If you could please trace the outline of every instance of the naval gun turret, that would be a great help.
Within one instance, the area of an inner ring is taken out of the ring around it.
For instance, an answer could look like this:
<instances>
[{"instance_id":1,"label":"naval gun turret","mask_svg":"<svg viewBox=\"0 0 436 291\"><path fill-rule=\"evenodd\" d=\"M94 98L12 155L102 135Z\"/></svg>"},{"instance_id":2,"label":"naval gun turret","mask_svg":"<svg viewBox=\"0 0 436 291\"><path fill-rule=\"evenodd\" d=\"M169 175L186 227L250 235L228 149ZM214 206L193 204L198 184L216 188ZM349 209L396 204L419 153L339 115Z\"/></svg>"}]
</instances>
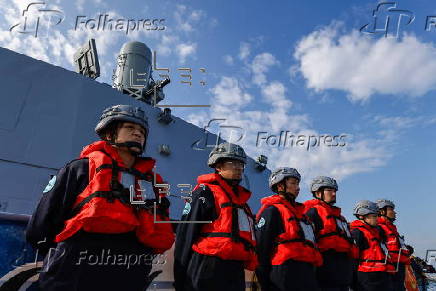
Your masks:
<instances>
[{"instance_id":1,"label":"naval gun turret","mask_svg":"<svg viewBox=\"0 0 436 291\"><path fill-rule=\"evenodd\" d=\"M169 78L162 80L155 81L152 76L152 53L150 49L146 44L136 41L128 42L123 45L117 58L117 66L112 77L113 84L112 87L138 100L151 105L155 105L164 99L165 95L162 89L171 82ZM94 39L90 39L87 43L78 49L74 56L74 60L76 72L90 78L95 79L100 76L100 70L96 45Z\"/></svg>"},{"instance_id":2,"label":"naval gun turret","mask_svg":"<svg viewBox=\"0 0 436 291\"><path fill-rule=\"evenodd\" d=\"M114 71L113 80L113 87L120 91L133 97L138 100L154 105L163 100L165 97L162 88L170 82L170 79L155 81L152 76L152 53L150 49L146 44L136 41L126 43L123 45L117 58L117 67Z\"/></svg>"}]
</instances>

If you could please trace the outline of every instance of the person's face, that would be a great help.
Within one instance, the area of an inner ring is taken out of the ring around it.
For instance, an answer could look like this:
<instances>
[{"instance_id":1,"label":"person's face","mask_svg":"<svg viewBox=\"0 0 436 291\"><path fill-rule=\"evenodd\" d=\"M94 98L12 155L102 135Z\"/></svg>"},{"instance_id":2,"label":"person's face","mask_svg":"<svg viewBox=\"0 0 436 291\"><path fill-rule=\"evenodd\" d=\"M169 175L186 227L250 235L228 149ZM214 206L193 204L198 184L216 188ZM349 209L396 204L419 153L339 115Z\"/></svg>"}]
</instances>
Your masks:
<instances>
[{"instance_id":1,"label":"person's face","mask_svg":"<svg viewBox=\"0 0 436 291\"><path fill-rule=\"evenodd\" d=\"M238 160L227 160L218 163L215 168L218 172L219 175L226 179L242 179L243 171L244 173L245 164L242 162Z\"/></svg>"},{"instance_id":2,"label":"person's face","mask_svg":"<svg viewBox=\"0 0 436 291\"><path fill-rule=\"evenodd\" d=\"M391 207L386 207L386 216L391 219L394 220L396 219L396 214L395 210Z\"/></svg>"},{"instance_id":3,"label":"person's face","mask_svg":"<svg viewBox=\"0 0 436 291\"><path fill-rule=\"evenodd\" d=\"M378 215L376 214L368 214L363 217L363 220L368 224L372 226L376 226L378 224L377 221Z\"/></svg>"},{"instance_id":4,"label":"person's face","mask_svg":"<svg viewBox=\"0 0 436 291\"><path fill-rule=\"evenodd\" d=\"M290 193L296 198L299 194L300 189L299 184L299 180L295 178L291 177L289 177L285 179L285 183L281 183L277 185L277 190L285 192Z\"/></svg>"},{"instance_id":5,"label":"person's face","mask_svg":"<svg viewBox=\"0 0 436 291\"><path fill-rule=\"evenodd\" d=\"M118 129L117 134L115 139L115 143L133 142L137 142L141 144L141 146L143 146L145 141L145 133L146 135L145 129L141 126L137 124L128 122L124 122ZM141 152L142 149L141 149L134 147L130 149L137 151L137 152Z\"/></svg>"},{"instance_id":6,"label":"person's face","mask_svg":"<svg viewBox=\"0 0 436 291\"><path fill-rule=\"evenodd\" d=\"M318 191L317 190L316 195L321 200L323 196L323 199L326 203L333 204L336 202L336 190L331 188L324 188L323 193L322 191ZM324 192L324 196L323 194Z\"/></svg>"}]
</instances>

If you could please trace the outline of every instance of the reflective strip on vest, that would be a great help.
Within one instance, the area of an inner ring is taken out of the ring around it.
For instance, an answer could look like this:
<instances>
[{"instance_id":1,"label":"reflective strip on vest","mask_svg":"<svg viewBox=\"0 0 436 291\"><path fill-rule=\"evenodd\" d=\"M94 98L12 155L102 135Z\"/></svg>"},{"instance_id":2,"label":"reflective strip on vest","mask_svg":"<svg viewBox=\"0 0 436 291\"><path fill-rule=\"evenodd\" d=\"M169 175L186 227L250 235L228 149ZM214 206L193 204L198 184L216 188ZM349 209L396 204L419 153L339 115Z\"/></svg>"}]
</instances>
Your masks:
<instances>
[{"instance_id":1,"label":"reflective strip on vest","mask_svg":"<svg viewBox=\"0 0 436 291\"><path fill-rule=\"evenodd\" d=\"M342 230L344 234L345 233L349 239L350 237L351 239L351 234L349 230L347 222L341 220L337 218L335 218L338 229Z\"/></svg>"},{"instance_id":2,"label":"reflective strip on vest","mask_svg":"<svg viewBox=\"0 0 436 291\"><path fill-rule=\"evenodd\" d=\"M303 231L305 240L312 241L310 242L315 243L315 236L314 234L312 225L304 221L299 220L301 221L299 221L300 226Z\"/></svg>"},{"instance_id":3,"label":"reflective strip on vest","mask_svg":"<svg viewBox=\"0 0 436 291\"><path fill-rule=\"evenodd\" d=\"M135 178L132 174L123 172L121 170L121 182L124 187L130 189L132 185L134 188L135 186Z\"/></svg>"},{"instance_id":4,"label":"reflective strip on vest","mask_svg":"<svg viewBox=\"0 0 436 291\"><path fill-rule=\"evenodd\" d=\"M245 231L250 232L253 240L255 240L254 231L254 223L252 218L248 216L244 209L240 208L238 208L238 219L239 231Z\"/></svg>"},{"instance_id":5,"label":"reflective strip on vest","mask_svg":"<svg viewBox=\"0 0 436 291\"><path fill-rule=\"evenodd\" d=\"M130 173L125 172L121 171L121 182L124 187L128 189L130 193L130 197L134 198L134 199L139 201L143 201L146 199L153 199L155 198L155 194L152 182L144 180L138 180L139 188L140 189L136 188L135 181L135 176Z\"/></svg>"},{"instance_id":6,"label":"reflective strip on vest","mask_svg":"<svg viewBox=\"0 0 436 291\"><path fill-rule=\"evenodd\" d=\"M141 195L143 200L148 199L153 199L155 198L155 194L152 182L144 180L138 180L138 181L140 188Z\"/></svg>"},{"instance_id":7,"label":"reflective strip on vest","mask_svg":"<svg viewBox=\"0 0 436 291\"><path fill-rule=\"evenodd\" d=\"M382 251L385 253L386 259L389 255L389 253L387 248L384 242L383 244L381 241L380 245L382 249Z\"/></svg>"}]
</instances>

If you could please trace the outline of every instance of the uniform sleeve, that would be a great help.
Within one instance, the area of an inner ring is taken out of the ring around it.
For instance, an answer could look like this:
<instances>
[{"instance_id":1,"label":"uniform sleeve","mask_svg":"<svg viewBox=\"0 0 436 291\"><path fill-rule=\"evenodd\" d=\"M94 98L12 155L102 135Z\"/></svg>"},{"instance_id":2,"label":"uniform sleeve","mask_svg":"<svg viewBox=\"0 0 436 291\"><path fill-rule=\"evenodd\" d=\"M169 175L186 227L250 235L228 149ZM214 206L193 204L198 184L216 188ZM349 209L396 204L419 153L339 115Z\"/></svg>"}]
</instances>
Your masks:
<instances>
[{"instance_id":1,"label":"uniform sleeve","mask_svg":"<svg viewBox=\"0 0 436 291\"><path fill-rule=\"evenodd\" d=\"M314 224L315 228L315 234L317 235L324 226L322 221L316 208L311 208L306 212L306 216L308 216L311 222Z\"/></svg>"},{"instance_id":2,"label":"uniform sleeve","mask_svg":"<svg viewBox=\"0 0 436 291\"><path fill-rule=\"evenodd\" d=\"M41 198L27 226L26 233L26 239L35 249L39 249L42 254L46 253L50 247L55 247L54 238L63 228L65 220L69 218L72 207L78 194L84 190L89 182L89 164L88 159L75 160L68 164L57 173L50 181L44 190Z\"/></svg>"},{"instance_id":3,"label":"uniform sleeve","mask_svg":"<svg viewBox=\"0 0 436 291\"><path fill-rule=\"evenodd\" d=\"M186 272L192 253L192 245L194 244L200 233L203 223L189 223L191 220L192 222L199 221L212 221L218 218L215 208L215 202L214 197L209 188L199 188L192 193L192 199L191 203L186 203L181 220L188 223L180 223L177 228L175 245L174 260L174 268L175 286L176 290L184 290L184 286L186 277Z\"/></svg>"},{"instance_id":4,"label":"uniform sleeve","mask_svg":"<svg viewBox=\"0 0 436 291\"><path fill-rule=\"evenodd\" d=\"M361 231L357 229L353 229L351 232L351 234L356 244L359 249L359 251L365 250L365 249L369 248L369 245L364 235Z\"/></svg>"},{"instance_id":5,"label":"uniform sleeve","mask_svg":"<svg viewBox=\"0 0 436 291\"><path fill-rule=\"evenodd\" d=\"M369 247L368 243L365 238L363 233L359 230L358 229L354 229L352 230L351 231L351 235L355 242L355 243L359 250L359 253ZM354 258L352 264L352 271L353 275L352 284L353 290L357 290L357 277L358 267L359 263L360 263L358 258Z\"/></svg>"},{"instance_id":6,"label":"uniform sleeve","mask_svg":"<svg viewBox=\"0 0 436 291\"><path fill-rule=\"evenodd\" d=\"M259 282L263 290L269 290L270 287L269 276L271 269L271 255L275 245L276 237L280 234L284 232L284 229L280 213L277 208L273 206L269 206L261 213L255 229L257 254L258 254L259 265L256 272Z\"/></svg>"}]
</instances>

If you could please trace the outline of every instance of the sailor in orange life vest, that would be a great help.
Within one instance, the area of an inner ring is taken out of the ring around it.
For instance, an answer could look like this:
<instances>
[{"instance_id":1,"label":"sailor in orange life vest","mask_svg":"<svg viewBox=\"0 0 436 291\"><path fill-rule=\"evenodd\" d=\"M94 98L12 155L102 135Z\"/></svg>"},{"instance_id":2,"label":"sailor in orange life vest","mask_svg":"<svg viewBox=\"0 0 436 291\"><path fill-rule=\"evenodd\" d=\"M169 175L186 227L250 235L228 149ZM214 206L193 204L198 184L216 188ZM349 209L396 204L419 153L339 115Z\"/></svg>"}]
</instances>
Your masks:
<instances>
[{"instance_id":1,"label":"sailor in orange life vest","mask_svg":"<svg viewBox=\"0 0 436 291\"><path fill-rule=\"evenodd\" d=\"M257 264L257 258L255 252L254 227L254 217L247 202L251 195L250 191L239 185L242 177L246 162L246 155L242 147L229 143L222 143L214 148L209 155L208 166L215 169L215 173L202 175L197 178L198 183L192 193L192 201L186 203L181 220L187 223L178 224L175 247L174 266L175 287L177 291L185 290L208 291L245 291L245 274L244 269L254 270ZM210 223L197 223L200 221L210 221Z\"/></svg>"},{"instance_id":2,"label":"sailor in orange life vest","mask_svg":"<svg viewBox=\"0 0 436 291\"><path fill-rule=\"evenodd\" d=\"M295 201L299 193L299 184L301 177L296 169L284 167L273 171L269 179L269 188L276 193L261 200L262 205L257 215L256 236L259 264L256 273L259 282L263 290L274 291L306 291L319 290L314 269L322 264L322 257L317 248L312 225L304 214L304 205Z\"/></svg>"},{"instance_id":3,"label":"sailor in orange life vest","mask_svg":"<svg viewBox=\"0 0 436 291\"><path fill-rule=\"evenodd\" d=\"M381 199L376 201L379 211L378 224L384 231L387 238L386 245L388 249L390 257L390 261L394 266L396 272L391 273L392 283L395 291L401 291L405 290L404 280L405 282L405 265L410 264L410 254L404 241L404 237L400 236L394 223L396 219L395 205L391 200Z\"/></svg>"},{"instance_id":4,"label":"sailor in orange life vest","mask_svg":"<svg viewBox=\"0 0 436 291\"><path fill-rule=\"evenodd\" d=\"M153 218L153 209L156 202L158 220L168 220L169 201L164 197L159 197L159 190L154 185L162 182L162 178L152 171L156 161L151 158L140 156L144 149L149 130L147 119L142 109L126 105L116 105L104 110L95 130L102 140L93 143L83 148L79 159L73 160L60 170L50 181L27 227L26 238L39 252L47 253L39 279L40 290L49 291L58 290L67 291L124 290L143 291L150 282L149 275L155 255L170 248L174 240L171 224L164 223L156 224ZM140 203L135 205L132 201Z\"/></svg>"},{"instance_id":5,"label":"sailor in orange life vest","mask_svg":"<svg viewBox=\"0 0 436 291\"><path fill-rule=\"evenodd\" d=\"M366 200L362 200L355 205L353 213L358 219L354 221L350 224L351 229L351 233L359 250L358 258L356 263L357 267L357 272L354 279L353 288L354 291L378 291L385 290L390 291L392 287L390 278L388 272L392 270L392 266L388 262L388 251L385 244L386 238L384 233L377 223L378 213L378 208L376 203Z\"/></svg>"},{"instance_id":6,"label":"sailor in orange life vest","mask_svg":"<svg viewBox=\"0 0 436 291\"><path fill-rule=\"evenodd\" d=\"M341 214L341 209L333 205L336 203L336 194L338 190L338 186L336 180L330 177L320 176L312 180L310 187L312 193L315 199L304 202L306 214L314 224L315 228L315 233L318 247L323 257L323 265L317 271L318 284L322 290L335 291L348 291L351 285L353 276L352 267L352 257L356 247L352 238L347 221Z\"/></svg>"}]
</instances>

